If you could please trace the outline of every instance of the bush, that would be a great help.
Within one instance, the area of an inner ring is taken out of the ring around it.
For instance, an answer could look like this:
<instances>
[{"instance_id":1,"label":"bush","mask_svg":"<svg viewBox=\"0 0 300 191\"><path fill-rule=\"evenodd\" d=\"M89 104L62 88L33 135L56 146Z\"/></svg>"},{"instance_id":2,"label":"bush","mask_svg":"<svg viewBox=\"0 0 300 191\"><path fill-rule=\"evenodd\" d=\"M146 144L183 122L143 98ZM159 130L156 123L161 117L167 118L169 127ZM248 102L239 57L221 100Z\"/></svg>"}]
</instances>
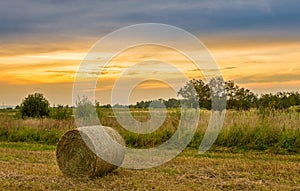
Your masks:
<instances>
[{"instance_id":1,"label":"bush","mask_svg":"<svg viewBox=\"0 0 300 191\"><path fill-rule=\"evenodd\" d=\"M19 110L23 119L25 117L30 117L37 118L49 116L50 112L50 105L48 101L43 95L44 94L36 93L35 94L31 94L26 97L21 104Z\"/></svg>"}]
</instances>

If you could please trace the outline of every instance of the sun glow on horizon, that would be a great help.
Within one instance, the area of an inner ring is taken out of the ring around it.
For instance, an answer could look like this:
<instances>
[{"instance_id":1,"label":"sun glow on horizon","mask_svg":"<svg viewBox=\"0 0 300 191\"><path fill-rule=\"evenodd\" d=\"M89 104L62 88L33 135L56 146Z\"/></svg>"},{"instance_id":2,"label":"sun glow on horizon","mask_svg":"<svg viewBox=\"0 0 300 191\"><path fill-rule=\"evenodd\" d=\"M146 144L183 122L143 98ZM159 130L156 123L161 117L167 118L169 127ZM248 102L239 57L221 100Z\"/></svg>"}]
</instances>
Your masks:
<instances>
[{"instance_id":1,"label":"sun glow on horizon","mask_svg":"<svg viewBox=\"0 0 300 191\"><path fill-rule=\"evenodd\" d=\"M239 46L225 45L218 45L214 43L208 43L207 47L216 61L225 80L235 80L240 86L248 88L257 92L264 92L277 91L281 89L288 91L292 91L299 90L300 78L300 58L298 55L300 51L300 42L285 42L274 45L274 43L266 44L259 43L257 46L246 46L238 42ZM15 87L24 86L37 86L44 90L50 84L57 86L69 84L68 92L71 90L75 75L81 62L85 57L87 53L87 46L78 46L77 51L75 48L63 50L51 49L47 51L41 52L35 49L31 51L12 54L4 50L0 50L0 67L1 71L0 78L0 83L4 86L14 85ZM147 46L142 50L136 49L132 49L116 56L104 69L101 73L99 79L104 81L101 87L97 87L96 91L107 94L112 87L113 83L122 72L137 63L154 58L172 64L184 71L189 78L200 78L204 76L194 68L192 62L182 55L164 47L152 46ZM171 71L165 70L157 65L153 68L149 67L145 67L140 70L131 73L132 77L146 76L152 73L165 73L165 77L172 78L176 78L176 73ZM140 87L144 89L164 89L165 87L158 83L153 83L150 85ZM99 71L90 71L87 75L98 75ZM11 95L4 90L0 91L4 95ZM72 47L72 43L65 46ZM53 95L59 92L52 92ZM141 92L137 95L141 96Z\"/></svg>"}]
</instances>

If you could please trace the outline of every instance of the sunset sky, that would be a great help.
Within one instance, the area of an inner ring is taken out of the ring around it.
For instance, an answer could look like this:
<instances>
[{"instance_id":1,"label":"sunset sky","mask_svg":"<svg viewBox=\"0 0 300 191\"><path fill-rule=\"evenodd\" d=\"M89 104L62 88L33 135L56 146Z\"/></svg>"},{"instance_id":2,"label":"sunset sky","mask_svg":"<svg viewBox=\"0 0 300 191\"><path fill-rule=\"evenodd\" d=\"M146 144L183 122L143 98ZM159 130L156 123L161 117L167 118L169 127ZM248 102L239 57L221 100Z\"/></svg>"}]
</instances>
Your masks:
<instances>
[{"instance_id":1,"label":"sunset sky","mask_svg":"<svg viewBox=\"0 0 300 191\"><path fill-rule=\"evenodd\" d=\"M142 23L162 23L179 27L191 33L197 37L204 43L215 59L225 80L233 80L239 85L250 89L256 93L264 93L282 91L300 91L300 1L294 0L255 0L249 1L239 0L167 1L140 1L136 0L122 1L86 1L32 0L24 1L23 0L0 1L0 105L15 105L20 104L23 98L30 93L39 92L43 93L52 104L72 104L72 90L74 78L78 68L88 51L101 37L122 27ZM97 99L102 103L109 103L109 95L116 77L121 71L150 54L163 59L172 61L189 73L189 77L197 77L198 73L193 73L193 68L188 66L187 61L183 61L183 56L175 52L162 47L146 46L139 49L131 49L121 54L112 61L105 72L101 74L103 81L96 89ZM146 100L154 98L167 98L175 95L165 84L151 81L138 86L130 99L132 103L142 99ZM144 67L143 71L138 71L145 75L151 71L151 67Z\"/></svg>"}]
</instances>

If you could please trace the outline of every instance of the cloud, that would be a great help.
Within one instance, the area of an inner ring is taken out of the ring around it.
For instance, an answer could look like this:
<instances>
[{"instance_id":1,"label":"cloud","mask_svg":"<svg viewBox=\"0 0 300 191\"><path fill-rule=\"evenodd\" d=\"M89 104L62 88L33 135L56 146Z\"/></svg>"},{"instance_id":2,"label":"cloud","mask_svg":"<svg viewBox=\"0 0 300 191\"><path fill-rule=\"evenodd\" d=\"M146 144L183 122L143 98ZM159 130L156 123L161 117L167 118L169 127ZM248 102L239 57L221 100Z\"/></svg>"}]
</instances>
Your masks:
<instances>
[{"instance_id":1,"label":"cloud","mask_svg":"<svg viewBox=\"0 0 300 191\"><path fill-rule=\"evenodd\" d=\"M238 68L239 67L232 66L228 66L230 67L225 67L217 69L205 69L199 70L201 69L196 69L188 70L188 72L201 72L202 70L205 71L213 71L222 70L220 71L225 70L230 70Z\"/></svg>"},{"instance_id":2,"label":"cloud","mask_svg":"<svg viewBox=\"0 0 300 191\"><path fill-rule=\"evenodd\" d=\"M286 1L274 0L255 0L251 1L237 0L209 0L199 1L191 0L183 2L176 0L167 0L162 4L159 0L151 1L140 1L136 0L122 1L98 1L94 0L86 1L49 1L51 0L41 1L36 0L22 1L12 0L12 1L0 1L0 36L12 36L18 39L20 35L30 36L34 35L36 39L40 36L48 36L58 38L69 38L72 36L81 37L85 35L90 36L97 36L105 34L123 26L139 23L150 22L156 22L174 25L185 29L193 33L203 32L204 33L231 31L242 31L265 32L273 35L277 32L287 31L293 33L291 29L298 29L300 14L298 9L300 2L295 0Z\"/></svg>"},{"instance_id":3,"label":"cloud","mask_svg":"<svg viewBox=\"0 0 300 191\"><path fill-rule=\"evenodd\" d=\"M61 70L47 70L44 72L51 73L55 73L68 74L74 74L77 72L75 71Z\"/></svg>"},{"instance_id":4,"label":"cloud","mask_svg":"<svg viewBox=\"0 0 300 191\"><path fill-rule=\"evenodd\" d=\"M285 82L296 81L300 81L299 77L300 75L300 73L278 73L269 75L263 74L251 75L239 78L236 79L237 82L242 83L268 83Z\"/></svg>"},{"instance_id":5,"label":"cloud","mask_svg":"<svg viewBox=\"0 0 300 191\"><path fill-rule=\"evenodd\" d=\"M11 103L16 103L16 98L12 94L24 95L29 87L34 91L37 84L50 93L55 101L62 96L57 96L59 91L57 87L66 88L62 86L56 86L56 83L68 83L70 92L73 78L80 60L80 55L74 60L71 54L61 55L65 53L86 53L95 41L100 37L119 28L133 24L149 22L164 23L180 27L196 35L207 44L211 43L209 48L217 48L213 53L219 63L223 74L240 82L258 85L264 83L273 84L285 82L290 83L299 79L299 53L300 10L300 1L294 0L285 1L279 0L254 0L250 1L240 0L191 0L183 1L179 0L153 1L129 0L128 1L70 0L61 1L57 0L12 0L8 1L0 1L0 68L2 72L0 76L0 81L3 93ZM129 54L122 59L117 59L101 73L106 80L129 66L127 61L144 60L153 53L157 56L164 55L158 58L168 57L178 65L182 65L187 70L191 69L178 56L170 55L167 51L148 49L147 54L141 54L144 52L132 52L136 57ZM86 71L87 74L96 75L98 71ZM296 42L296 46L291 46L290 42ZM187 71L197 75L197 71ZM9 89L12 93L4 93ZM287 39L289 43L283 44ZM260 73L255 76L258 69ZM277 73L270 74L273 70ZM21 86L22 92L18 90ZM45 58L46 54L50 58ZM290 69L290 73L286 72Z\"/></svg>"},{"instance_id":6,"label":"cloud","mask_svg":"<svg viewBox=\"0 0 300 191\"><path fill-rule=\"evenodd\" d=\"M231 67L224 67L223 70L229 70L238 68L233 66Z\"/></svg>"}]
</instances>

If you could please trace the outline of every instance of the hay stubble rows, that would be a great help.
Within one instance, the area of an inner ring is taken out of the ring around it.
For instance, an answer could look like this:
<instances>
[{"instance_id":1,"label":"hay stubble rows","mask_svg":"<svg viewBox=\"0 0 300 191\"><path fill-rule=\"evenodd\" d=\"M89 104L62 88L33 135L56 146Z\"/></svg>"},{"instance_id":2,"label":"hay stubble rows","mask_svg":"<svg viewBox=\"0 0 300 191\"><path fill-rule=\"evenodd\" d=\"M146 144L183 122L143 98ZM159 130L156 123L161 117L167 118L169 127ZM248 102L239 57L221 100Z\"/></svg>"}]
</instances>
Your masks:
<instances>
[{"instance_id":1,"label":"hay stubble rows","mask_svg":"<svg viewBox=\"0 0 300 191\"><path fill-rule=\"evenodd\" d=\"M241 154L235 153L207 153L203 155L198 155L196 150L188 150L173 160L161 166L155 168L143 170L134 170L119 168L112 173L100 178L88 179L74 179L64 176L58 168L54 151L37 151L23 150L8 148L0 148L0 190L105 190L209 190L272 190L276 189L285 190L300 190L300 155L278 155L263 153L258 153L250 152Z\"/></svg>"}]
</instances>

